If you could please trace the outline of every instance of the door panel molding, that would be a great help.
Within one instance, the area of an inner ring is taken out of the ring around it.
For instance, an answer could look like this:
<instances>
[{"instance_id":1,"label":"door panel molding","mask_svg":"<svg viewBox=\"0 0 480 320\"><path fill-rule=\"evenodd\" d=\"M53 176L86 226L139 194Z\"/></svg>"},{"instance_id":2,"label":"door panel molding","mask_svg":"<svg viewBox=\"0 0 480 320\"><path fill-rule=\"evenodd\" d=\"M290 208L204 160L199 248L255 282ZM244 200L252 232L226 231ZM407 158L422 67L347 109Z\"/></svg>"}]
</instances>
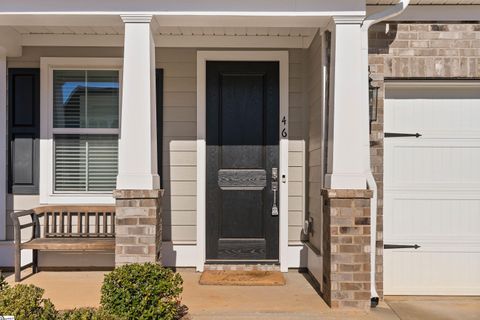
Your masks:
<instances>
[{"instance_id":1,"label":"door panel molding","mask_svg":"<svg viewBox=\"0 0 480 320\"><path fill-rule=\"evenodd\" d=\"M206 257L206 155L206 61L268 61L279 62L280 70L279 70L280 126L278 134L280 139L279 148L279 184L280 192L279 206L280 210L279 225L279 256L280 268L282 272L288 271L288 149L288 124L289 120L288 115L288 95L289 91L288 78L288 63L289 59L288 55L288 51L198 51L197 54L197 243L198 255L196 267L197 271L203 271Z\"/></svg>"}]
</instances>

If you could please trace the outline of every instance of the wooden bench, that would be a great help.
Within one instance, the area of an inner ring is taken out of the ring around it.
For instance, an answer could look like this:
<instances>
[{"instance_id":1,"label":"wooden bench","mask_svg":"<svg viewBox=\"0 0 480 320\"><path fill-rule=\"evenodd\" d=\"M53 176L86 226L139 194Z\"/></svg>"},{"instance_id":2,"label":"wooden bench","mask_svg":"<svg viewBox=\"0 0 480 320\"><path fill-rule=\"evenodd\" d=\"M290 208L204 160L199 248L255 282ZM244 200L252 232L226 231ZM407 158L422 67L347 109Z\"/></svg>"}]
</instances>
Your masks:
<instances>
[{"instance_id":1,"label":"wooden bench","mask_svg":"<svg viewBox=\"0 0 480 320\"><path fill-rule=\"evenodd\" d=\"M33 273L38 272L38 251L115 251L115 206L45 206L19 212L15 212L11 214L14 226L15 256L15 282L21 281L21 249L31 249L33 254L32 265ZM28 240L22 242L22 229L31 228L31 234Z\"/></svg>"}]
</instances>

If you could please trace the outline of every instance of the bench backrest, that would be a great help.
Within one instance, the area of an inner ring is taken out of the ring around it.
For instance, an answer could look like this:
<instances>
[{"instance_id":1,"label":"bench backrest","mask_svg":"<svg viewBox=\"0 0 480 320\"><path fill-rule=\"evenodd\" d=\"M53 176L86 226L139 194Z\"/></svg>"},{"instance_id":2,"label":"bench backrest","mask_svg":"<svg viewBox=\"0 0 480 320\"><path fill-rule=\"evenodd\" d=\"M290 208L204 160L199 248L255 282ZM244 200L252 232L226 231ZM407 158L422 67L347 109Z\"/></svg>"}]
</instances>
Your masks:
<instances>
[{"instance_id":1,"label":"bench backrest","mask_svg":"<svg viewBox=\"0 0 480 320\"><path fill-rule=\"evenodd\" d=\"M49 206L47 207L39 207L34 209L35 214L33 218L37 227L35 238L41 237L52 238L113 238L115 235L115 206Z\"/></svg>"}]
</instances>

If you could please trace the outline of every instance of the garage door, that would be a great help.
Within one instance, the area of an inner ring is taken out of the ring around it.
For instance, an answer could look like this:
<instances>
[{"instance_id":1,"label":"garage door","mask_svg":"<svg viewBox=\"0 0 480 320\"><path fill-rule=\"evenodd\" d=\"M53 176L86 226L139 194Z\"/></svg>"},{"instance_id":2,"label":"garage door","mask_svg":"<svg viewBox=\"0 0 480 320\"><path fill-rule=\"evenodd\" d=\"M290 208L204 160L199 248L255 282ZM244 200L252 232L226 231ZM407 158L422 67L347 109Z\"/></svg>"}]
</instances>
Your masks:
<instances>
[{"instance_id":1,"label":"garage door","mask_svg":"<svg viewBox=\"0 0 480 320\"><path fill-rule=\"evenodd\" d=\"M384 251L384 294L397 295L480 295L480 82L391 82L386 85L385 116L385 131L384 222L384 243L391 248ZM407 135L418 133L422 136Z\"/></svg>"}]
</instances>

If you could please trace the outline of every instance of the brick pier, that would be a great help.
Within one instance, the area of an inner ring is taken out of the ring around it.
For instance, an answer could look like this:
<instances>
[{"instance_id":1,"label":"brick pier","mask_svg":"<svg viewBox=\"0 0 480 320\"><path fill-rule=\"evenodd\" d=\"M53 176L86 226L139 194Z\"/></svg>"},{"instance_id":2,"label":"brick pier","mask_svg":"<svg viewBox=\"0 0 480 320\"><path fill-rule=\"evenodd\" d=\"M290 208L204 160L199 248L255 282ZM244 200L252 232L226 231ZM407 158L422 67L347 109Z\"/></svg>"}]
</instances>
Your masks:
<instances>
[{"instance_id":1,"label":"brick pier","mask_svg":"<svg viewBox=\"0 0 480 320\"><path fill-rule=\"evenodd\" d=\"M323 230L324 234L323 245L323 293L325 301L333 308L353 308L368 309L370 305L370 202L373 193L369 190L323 190L322 194L324 198L323 217Z\"/></svg>"},{"instance_id":2,"label":"brick pier","mask_svg":"<svg viewBox=\"0 0 480 320\"><path fill-rule=\"evenodd\" d=\"M152 262L161 263L161 235L162 229L161 209L163 190L115 190L113 194L116 200L116 234L115 265L118 266L130 263L139 263Z\"/></svg>"}]
</instances>

